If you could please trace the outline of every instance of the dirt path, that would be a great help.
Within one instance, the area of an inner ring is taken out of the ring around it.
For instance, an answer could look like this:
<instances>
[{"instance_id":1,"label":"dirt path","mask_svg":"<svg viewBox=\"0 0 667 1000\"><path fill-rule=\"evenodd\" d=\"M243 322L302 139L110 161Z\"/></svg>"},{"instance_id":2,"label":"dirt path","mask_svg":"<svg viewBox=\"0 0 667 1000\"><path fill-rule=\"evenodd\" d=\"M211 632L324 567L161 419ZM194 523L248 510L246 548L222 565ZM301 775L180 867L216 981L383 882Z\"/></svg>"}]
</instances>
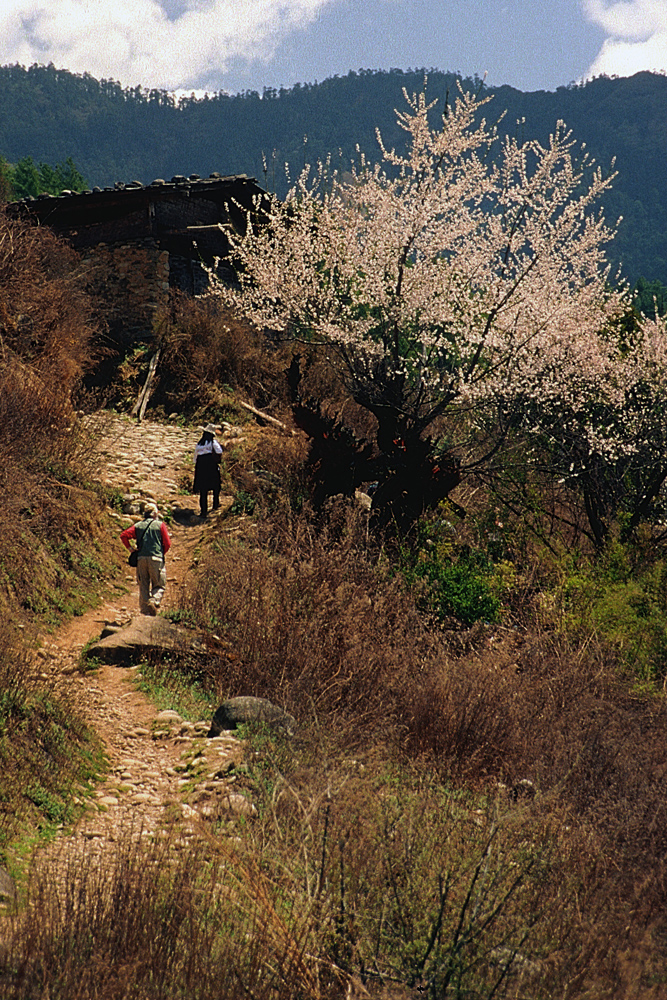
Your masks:
<instances>
[{"instance_id":1,"label":"dirt path","mask_svg":"<svg viewBox=\"0 0 667 1000\"><path fill-rule=\"evenodd\" d=\"M251 813L249 801L234 792L233 764L242 756L239 742L230 734L206 740L210 718L194 724L183 721L175 712L160 713L136 685L137 670L106 665L91 673L81 674L78 669L80 654L87 641L98 636L106 624L127 624L138 612L138 590L133 570L126 568L127 597L108 602L71 622L47 641L39 652L42 680L67 693L85 708L85 720L101 737L109 762L109 773L92 798L81 796L77 801L85 810L73 830L64 830L56 845L43 848L51 865L58 860L70 865L74 854L88 863L99 863L100 856L129 832L147 838L177 823L176 847L186 845L211 818L222 813ZM170 527L172 547L167 558L167 586L162 607L167 609L174 604L192 566L194 555L213 519L200 520L196 498L182 494L178 485L192 478L191 456L199 433L174 426L135 422L106 413L96 417L102 479L125 494L127 504L153 499L163 512L170 510L177 515ZM129 520L118 518L118 534ZM232 500L221 498L221 512Z\"/></svg>"}]
</instances>

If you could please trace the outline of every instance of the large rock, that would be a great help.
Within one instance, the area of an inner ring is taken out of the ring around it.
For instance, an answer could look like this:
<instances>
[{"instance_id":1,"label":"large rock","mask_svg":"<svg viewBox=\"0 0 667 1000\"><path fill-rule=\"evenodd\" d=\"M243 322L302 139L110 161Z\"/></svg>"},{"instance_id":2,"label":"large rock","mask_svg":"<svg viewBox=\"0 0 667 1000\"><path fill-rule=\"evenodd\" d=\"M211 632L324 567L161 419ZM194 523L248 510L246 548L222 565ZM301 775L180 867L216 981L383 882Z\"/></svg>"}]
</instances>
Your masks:
<instances>
[{"instance_id":1,"label":"large rock","mask_svg":"<svg viewBox=\"0 0 667 1000\"><path fill-rule=\"evenodd\" d=\"M296 720L283 709L266 699L249 696L240 696L225 701L215 712L208 735L209 738L216 737L223 731L236 729L239 725L250 722L260 722L272 727L280 728L290 733L294 732L296 728Z\"/></svg>"},{"instance_id":2,"label":"large rock","mask_svg":"<svg viewBox=\"0 0 667 1000\"><path fill-rule=\"evenodd\" d=\"M206 652L206 647L199 637L161 617L138 616L127 626L120 628L100 639L87 650L87 656L108 664L129 665L141 661L149 653L166 653Z\"/></svg>"}]
</instances>

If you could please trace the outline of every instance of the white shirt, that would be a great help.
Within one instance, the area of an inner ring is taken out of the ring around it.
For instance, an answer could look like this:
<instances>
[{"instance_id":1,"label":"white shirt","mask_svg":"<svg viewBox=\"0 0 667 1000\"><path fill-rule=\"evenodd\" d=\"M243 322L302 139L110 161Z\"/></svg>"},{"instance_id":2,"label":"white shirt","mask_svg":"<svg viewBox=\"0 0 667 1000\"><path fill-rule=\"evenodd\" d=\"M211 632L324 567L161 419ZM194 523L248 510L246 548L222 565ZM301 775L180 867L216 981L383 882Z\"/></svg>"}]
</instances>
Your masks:
<instances>
[{"instance_id":1,"label":"white shirt","mask_svg":"<svg viewBox=\"0 0 667 1000\"><path fill-rule=\"evenodd\" d=\"M198 443L195 447L195 460L201 456L210 454L214 452L221 455L222 453L222 448L219 442L215 440L206 443L202 445Z\"/></svg>"}]
</instances>

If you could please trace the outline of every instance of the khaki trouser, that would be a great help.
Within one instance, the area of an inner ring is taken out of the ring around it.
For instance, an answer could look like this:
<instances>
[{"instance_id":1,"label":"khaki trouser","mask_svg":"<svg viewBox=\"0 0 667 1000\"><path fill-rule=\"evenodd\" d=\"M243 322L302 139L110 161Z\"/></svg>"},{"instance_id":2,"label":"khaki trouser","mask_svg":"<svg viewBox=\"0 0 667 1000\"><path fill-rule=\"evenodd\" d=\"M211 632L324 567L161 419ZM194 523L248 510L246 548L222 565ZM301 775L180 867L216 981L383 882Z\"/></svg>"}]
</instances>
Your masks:
<instances>
[{"instance_id":1,"label":"khaki trouser","mask_svg":"<svg viewBox=\"0 0 667 1000\"><path fill-rule=\"evenodd\" d=\"M149 615L151 603L157 610L161 602L166 585L166 567L163 559L139 556L136 569L136 576L139 587L139 597L140 613Z\"/></svg>"}]
</instances>

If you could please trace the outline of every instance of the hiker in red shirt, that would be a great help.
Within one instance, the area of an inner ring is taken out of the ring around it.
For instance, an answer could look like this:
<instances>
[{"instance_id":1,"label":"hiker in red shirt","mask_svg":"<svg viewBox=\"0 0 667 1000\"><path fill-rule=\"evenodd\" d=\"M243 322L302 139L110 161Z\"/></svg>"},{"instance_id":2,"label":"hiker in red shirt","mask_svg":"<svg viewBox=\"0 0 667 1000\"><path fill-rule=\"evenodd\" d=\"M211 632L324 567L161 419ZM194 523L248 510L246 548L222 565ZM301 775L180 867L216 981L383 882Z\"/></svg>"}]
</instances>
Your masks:
<instances>
[{"instance_id":1,"label":"hiker in red shirt","mask_svg":"<svg viewBox=\"0 0 667 1000\"><path fill-rule=\"evenodd\" d=\"M144 508L144 518L121 533L120 539L128 550L132 549L130 542L134 538L138 555L136 570L137 580L139 587L140 614L155 616L158 611L166 585L166 575L165 556L171 545L170 535L164 522L160 519L157 505L149 504Z\"/></svg>"}]
</instances>

